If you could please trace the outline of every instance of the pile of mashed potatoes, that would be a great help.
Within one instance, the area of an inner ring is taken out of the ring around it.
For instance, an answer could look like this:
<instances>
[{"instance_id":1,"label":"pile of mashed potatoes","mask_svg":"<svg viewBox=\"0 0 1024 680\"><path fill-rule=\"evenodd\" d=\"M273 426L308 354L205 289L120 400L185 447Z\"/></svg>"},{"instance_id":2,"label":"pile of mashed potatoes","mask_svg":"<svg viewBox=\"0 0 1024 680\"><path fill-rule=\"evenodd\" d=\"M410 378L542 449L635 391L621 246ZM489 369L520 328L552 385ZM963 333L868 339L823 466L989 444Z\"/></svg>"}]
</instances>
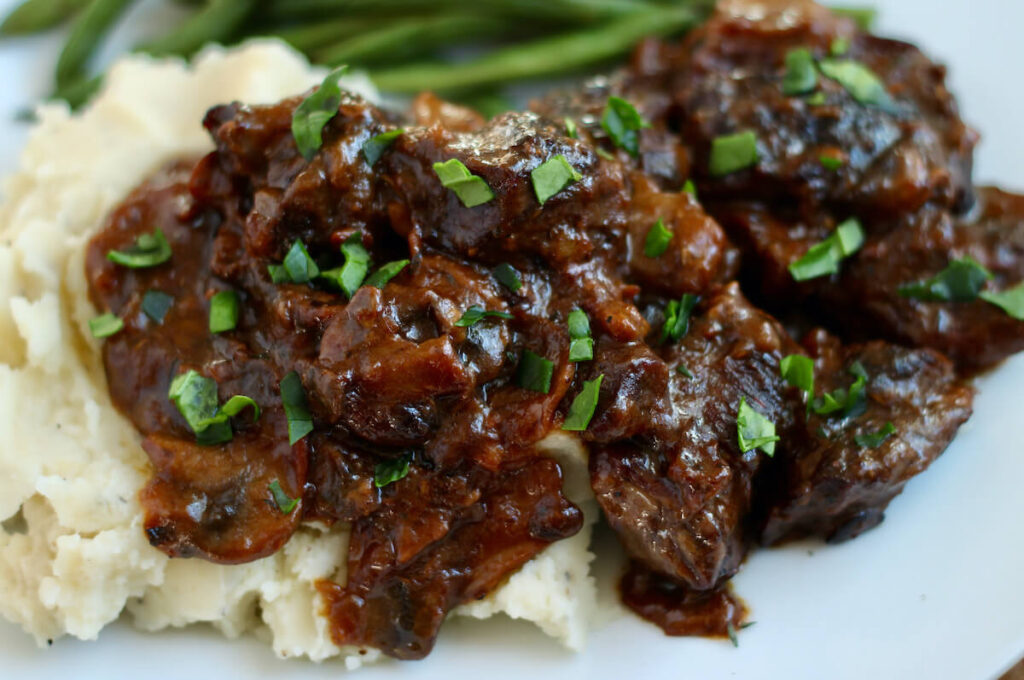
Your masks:
<instances>
[{"instance_id":1,"label":"pile of mashed potatoes","mask_svg":"<svg viewBox=\"0 0 1024 680\"><path fill-rule=\"evenodd\" d=\"M346 527L303 526L278 554L246 565L224 566L193 559L171 560L146 542L137 494L149 476L149 463L134 427L110 405L98 341L90 336L86 322L97 314L88 300L83 261L86 244L111 209L141 180L171 158L205 153L212 145L200 123L208 106L235 100L261 104L299 93L324 77L296 54L278 43L258 42L236 50L208 49L191 64L138 57L122 61L112 70L102 94L83 112L72 115L62 106L46 106L21 158L20 170L5 181L0 206L0 484L0 615L18 623L41 643L65 635L91 640L126 609L136 626L149 631L207 621L230 638L248 632L263 633L279 656L342 657L350 668L381 657L378 651L335 646L329 636L314 583L327 577L343 582L347 542ZM584 508L589 521L579 535L550 546L485 600L461 607L455 614L483 618L499 613L531 621L572 648L581 648L595 598L588 543L596 507L589 493L583 451L577 440L560 432L541 444L567 468L567 494ZM373 98L372 85L353 76L342 84Z\"/></svg>"}]
</instances>

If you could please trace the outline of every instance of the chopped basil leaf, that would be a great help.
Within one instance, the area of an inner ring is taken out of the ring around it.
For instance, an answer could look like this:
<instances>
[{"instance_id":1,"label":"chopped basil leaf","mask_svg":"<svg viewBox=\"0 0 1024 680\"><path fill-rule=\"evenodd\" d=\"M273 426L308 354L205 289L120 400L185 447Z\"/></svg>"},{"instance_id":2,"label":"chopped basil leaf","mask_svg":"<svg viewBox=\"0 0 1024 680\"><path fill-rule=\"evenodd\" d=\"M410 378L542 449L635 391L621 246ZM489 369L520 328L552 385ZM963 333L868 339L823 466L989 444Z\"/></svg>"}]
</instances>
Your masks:
<instances>
[{"instance_id":1,"label":"chopped basil leaf","mask_svg":"<svg viewBox=\"0 0 1024 680\"><path fill-rule=\"evenodd\" d=\"M714 139L712 143L709 165L709 170L713 176L719 177L734 173L756 165L758 160L757 141L755 133L749 129L735 134L720 136Z\"/></svg>"},{"instance_id":2,"label":"chopped basil leaf","mask_svg":"<svg viewBox=\"0 0 1024 680\"><path fill-rule=\"evenodd\" d=\"M877 10L870 7L830 7L831 12L836 15L848 18L854 21L861 30L866 31L871 31L877 16Z\"/></svg>"},{"instance_id":3,"label":"chopped basil leaf","mask_svg":"<svg viewBox=\"0 0 1024 680\"><path fill-rule=\"evenodd\" d=\"M646 236L644 247L644 254L650 258L655 258L660 256L665 253L673 237L673 232L665 227L663 220L660 217L655 224L651 227Z\"/></svg>"},{"instance_id":4,"label":"chopped basil leaf","mask_svg":"<svg viewBox=\"0 0 1024 680\"><path fill-rule=\"evenodd\" d=\"M838 412L843 418L850 418L857 417L866 410L866 384L868 376L863 366L859 361L855 361L849 368L849 372L857 378L850 388L839 388L814 399L810 405L812 411L819 415L830 415Z\"/></svg>"},{"instance_id":5,"label":"chopped basil leaf","mask_svg":"<svg viewBox=\"0 0 1024 680\"><path fill-rule=\"evenodd\" d=\"M568 431L585 431L595 412L599 397L600 388L604 375L599 375L596 379L584 382L581 392L574 398L561 429Z\"/></svg>"},{"instance_id":6,"label":"chopped basil leaf","mask_svg":"<svg viewBox=\"0 0 1024 680\"><path fill-rule=\"evenodd\" d=\"M853 217L838 226L830 236L810 248L801 258L789 265L789 270L795 281L803 281L837 273L842 260L859 250L864 243L864 233L859 221Z\"/></svg>"},{"instance_id":7,"label":"chopped basil leaf","mask_svg":"<svg viewBox=\"0 0 1024 680\"><path fill-rule=\"evenodd\" d=\"M851 45L849 39L842 37L837 37L831 42L830 49L830 54L835 57L845 55L849 50Z\"/></svg>"},{"instance_id":8,"label":"chopped basil leaf","mask_svg":"<svg viewBox=\"0 0 1024 680\"><path fill-rule=\"evenodd\" d=\"M639 150L639 130L650 127L632 104L620 97L612 96L608 100L601 119L601 125L616 146L625 150L632 156L637 157Z\"/></svg>"},{"instance_id":9,"label":"chopped basil leaf","mask_svg":"<svg viewBox=\"0 0 1024 680\"><path fill-rule=\"evenodd\" d=\"M524 350L521 357L517 373L517 382L520 387L545 394L549 393L554 367L553 362L529 350Z\"/></svg>"},{"instance_id":10,"label":"chopped basil leaf","mask_svg":"<svg viewBox=\"0 0 1024 680\"><path fill-rule=\"evenodd\" d=\"M559 154L539 165L531 171L531 179L537 200L542 205L549 199L563 190L570 184L582 179L582 174L572 167L564 155Z\"/></svg>"},{"instance_id":11,"label":"chopped basil leaf","mask_svg":"<svg viewBox=\"0 0 1024 680\"><path fill-rule=\"evenodd\" d=\"M835 171L842 167L845 163L844 159L834 156L824 154L819 156L819 161L824 168L831 171Z\"/></svg>"},{"instance_id":12,"label":"chopped basil leaf","mask_svg":"<svg viewBox=\"0 0 1024 680\"><path fill-rule=\"evenodd\" d=\"M279 480L275 479L269 483L268 487L272 495L274 501L280 511L286 515L292 513L300 500L297 498L292 498L282 489Z\"/></svg>"},{"instance_id":13,"label":"chopped basil leaf","mask_svg":"<svg viewBox=\"0 0 1024 680\"><path fill-rule=\"evenodd\" d=\"M693 373L683 364L679 364L676 369L677 373L682 375L689 379L693 379L694 377Z\"/></svg>"},{"instance_id":14,"label":"chopped basil leaf","mask_svg":"<svg viewBox=\"0 0 1024 680\"><path fill-rule=\"evenodd\" d=\"M146 316L156 323L161 324L166 316L174 301L173 297L159 290L151 289L144 294L141 306L142 310Z\"/></svg>"},{"instance_id":15,"label":"chopped basil leaf","mask_svg":"<svg viewBox=\"0 0 1024 680\"><path fill-rule=\"evenodd\" d=\"M298 284L307 283L320 274L319 267L309 254L304 243L300 240L296 240L286 255L280 269L275 270L272 265L270 269L271 278L276 283L282 283L289 282Z\"/></svg>"},{"instance_id":16,"label":"chopped basil leaf","mask_svg":"<svg viewBox=\"0 0 1024 680\"><path fill-rule=\"evenodd\" d=\"M396 139L404 133L404 129L400 128L376 135L365 142L362 148L362 153L367 162L370 166L374 165L388 148L393 144Z\"/></svg>"},{"instance_id":17,"label":"chopped basil leaf","mask_svg":"<svg viewBox=\"0 0 1024 680\"><path fill-rule=\"evenodd\" d=\"M812 92L817 88L818 79L814 58L810 50L806 48L797 48L789 51L785 57L786 69L782 82L782 90L785 95L790 96L799 95Z\"/></svg>"},{"instance_id":18,"label":"chopped basil leaf","mask_svg":"<svg viewBox=\"0 0 1024 680\"><path fill-rule=\"evenodd\" d=\"M875 73L866 66L858 61L847 59L834 59L830 58L819 61L819 68L825 76L837 82L856 100L861 104L878 107L884 110L892 110L895 105L885 86Z\"/></svg>"},{"instance_id":19,"label":"chopped basil leaf","mask_svg":"<svg viewBox=\"0 0 1024 680\"><path fill-rule=\"evenodd\" d=\"M210 302L209 321L209 329L211 333L219 333L232 330L236 327L239 315L239 296L234 290L224 290L214 295Z\"/></svg>"},{"instance_id":20,"label":"chopped basil leaf","mask_svg":"<svg viewBox=\"0 0 1024 680\"><path fill-rule=\"evenodd\" d=\"M310 433L314 429L304 389L297 373L293 370L282 379L279 386L282 403L286 414L289 432L289 443L293 445Z\"/></svg>"},{"instance_id":21,"label":"chopped basil leaf","mask_svg":"<svg viewBox=\"0 0 1024 680\"><path fill-rule=\"evenodd\" d=\"M688 330L691 313L699 298L695 295L687 293L678 301L672 300L667 304L665 312L665 320L659 342L663 343L670 339L675 343L685 336Z\"/></svg>"},{"instance_id":22,"label":"chopped basil leaf","mask_svg":"<svg viewBox=\"0 0 1024 680\"><path fill-rule=\"evenodd\" d=\"M338 81L348 67L342 66L329 73L318 89L305 98L296 108L293 114L291 127L294 140L299 151L307 161L312 160L322 145L322 130L337 113L342 97Z\"/></svg>"},{"instance_id":23,"label":"chopped basil leaf","mask_svg":"<svg viewBox=\"0 0 1024 680\"><path fill-rule=\"evenodd\" d=\"M496 267L493 271L494 276L500 283L513 292L519 291L523 284L519 272L508 263L502 263Z\"/></svg>"},{"instance_id":24,"label":"chopped basil leaf","mask_svg":"<svg viewBox=\"0 0 1024 680\"><path fill-rule=\"evenodd\" d=\"M698 198L697 191L695 184L692 179L687 179L683 187L682 191L692 196L696 199Z\"/></svg>"},{"instance_id":25,"label":"chopped basil leaf","mask_svg":"<svg viewBox=\"0 0 1024 680\"><path fill-rule=\"evenodd\" d=\"M380 463L375 466L374 477L374 483L377 488L382 488L390 484L398 481L406 477L409 471L410 463L410 457L406 455L400 458Z\"/></svg>"},{"instance_id":26,"label":"chopped basil leaf","mask_svg":"<svg viewBox=\"0 0 1024 680\"><path fill-rule=\"evenodd\" d=\"M574 139L578 139L578 128L576 123L571 117L565 117L564 120L566 132L567 136Z\"/></svg>"},{"instance_id":27,"label":"chopped basil leaf","mask_svg":"<svg viewBox=\"0 0 1024 680\"><path fill-rule=\"evenodd\" d=\"M513 315L505 312L485 310L482 306L474 305L466 310L461 317L454 325L457 327L469 327L486 318L491 318L512 319Z\"/></svg>"},{"instance_id":28,"label":"chopped basil leaf","mask_svg":"<svg viewBox=\"0 0 1024 680\"><path fill-rule=\"evenodd\" d=\"M169 260L172 255L172 250L162 230L158 228L153 233L139 235L133 245L127 249L122 251L110 250L106 256L108 260L118 265L130 268L146 268L159 265Z\"/></svg>"},{"instance_id":29,"label":"chopped basil leaf","mask_svg":"<svg viewBox=\"0 0 1024 680\"><path fill-rule=\"evenodd\" d=\"M589 361L593 359L593 352L594 342L591 335L589 320L585 312L579 308L570 312L567 322L570 337L569 362Z\"/></svg>"},{"instance_id":30,"label":"chopped basil leaf","mask_svg":"<svg viewBox=\"0 0 1024 680\"><path fill-rule=\"evenodd\" d=\"M465 207L470 208L486 203L494 198L494 194L483 178L472 174L464 164L457 159L451 159L443 163L439 162L433 164L433 169L444 187L453 191Z\"/></svg>"},{"instance_id":31,"label":"chopped basil leaf","mask_svg":"<svg viewBox=\"0 0 1024 680\"><path fill-rule=\"evenodd\" d=\"M896 428L892 422L888 422L880 429L875 433L858 434L853 437L858 446L865 448L876 448L886 441L890 436L896 433Z\"/></svg>"},{"instance_id":32,"label":"chopped basil leaf","mask_svg":"<svg viewBox=\"0 0 1024 680\"><path fill-rule=\"evenodd\" d=\"M386 284L403 270L411 261L406 259L389 262L383 265L365 281L365 285L371 286L379 288L384 288Z\"/></svg>"},{"instance_id":33,"label":"chopped basil leaf","mask_svg":"<svg viewBox=\"0 0 1024 680\"><path fill-rule=\"evenodd\" d=\"M969 255L954 261L940 273L928 280L904 285L898 289L900 295L928 302L969 302L977 299L985 283L993 277L992 273Z\"/></svg>"},{"instance_id":34,"label":"chopped basil leaf","mask_svg":"<svg viewBox=\"0 0 1024 680\"><path fill-rule=\"evenodd\" d=\"M775 424L747 404L746 398L742 396L736 418L737 426L738 442L740 449L743 453L759 448L770 457L774 455L776 442L781 439L776 434Z\"/></svg>"},{"instance_id":35,"label":"chopped basil leaf","mask_svg":"<svg viewBox=\"0 0 1024 680\"><path fill-rule=\"evenodd\" d=\"M93 337L100 339L112 336L122 330L124 326L123 320L111 313L107 313L89 320L88 324Z\"/></svg>"},{"instance_id":36,"label":"chopped basil leaf","mask_svg":"<svg viewBox=\"0 0 1024 680\"><path fill-rule=\"evenodd\" d=\"M982 291L979 296L987 302L999 307L1010 316L1017 320L1024 321L1024 281L1015 286L1002 292Z\"/></svg>"},{"instance_id":37,"label":"chopped basil leaf","mask_svg":"<svg viewBox=\"0 0 1024 680\"><path fill-rule=\"evenodd\" d=\"M813 397L814 391L814 363L812 359L806 356L793 354L785 357L780 362L780 375L789 385L794 386L801 390L808 396Z\"/></svg>"}]
</instances>

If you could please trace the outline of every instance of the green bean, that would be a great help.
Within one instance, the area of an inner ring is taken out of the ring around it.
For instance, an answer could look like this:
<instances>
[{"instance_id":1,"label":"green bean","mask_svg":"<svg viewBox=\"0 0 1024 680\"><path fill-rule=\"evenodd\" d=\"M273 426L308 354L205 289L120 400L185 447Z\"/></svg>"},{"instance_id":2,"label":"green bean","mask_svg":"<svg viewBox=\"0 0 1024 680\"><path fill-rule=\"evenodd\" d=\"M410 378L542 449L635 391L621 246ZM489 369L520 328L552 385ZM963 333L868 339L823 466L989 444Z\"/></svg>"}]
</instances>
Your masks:
<instances>
[{"instance_id":1,"label":"green bean","mask_svg":"<svg viewBox=\"0 0 1024 680\"><path fill-rule=\"evenodd\" d=\"M52 28L68 19L85 5L88 0L26 0L9 13L0 26L0 35L5 36L34 34Z\"/></svg>"},{"instance_id":2,"label":"green bean","mask_svg":"<svg viewBox=\"0 0 1024 680\"><path fill-rule=\"evenodd\" d=\"M450 45L454 42L468 37L481 38L496 34L503 30L505 23L493 18L458 14L431 18L413 18L387 24L377 30L363 33L334 46L315 53L316 60L331 66L346 63L363 64L389 59L430 48Z\"/></svg>"},{"instance_id":3,"label":"green bean","mask_svg":"<svg viewBox=\"0 0 1024 680\"><path fill-rule=\"evenodd\" d=\"M556 75L609 59L627 51L639 40L647 36L673 34L692 26L699 18L693 10L685 7L666 7L643 11L631 16L593 28L562 34L496 50L476 60L461 63L417 64L372 71L371 76L378 87L383 91L412 92L430 88L441 91L472 89L516 80Z\"/></svg>"},{"instance_id":4,"label":"green bean","mask_svg":"<svg viewBox=\"0 0 1024 680\"><path fill-rule=\"evenodd\" d=\"M65 100L71 108L75 109L87 102L91 97L100 87L103 81L103 76L99 75L92 77L84 77L67 85L56 92L52 95L51 99L56 100Z\"/></svg>"},{"instance_id":5,"label":"green bean","mask_svg":"<svg viewBox=\"0 0 1024 680\"><path fill-rule=\"evenodd\" d=\"M128 8L134 0L91 0L77 19L59 57L56 69L56 80L58 88L65 87L84 77L88 62L104 37L116 21Z\"/></svg>"},{"instance_id":6,"label":"green bean","mask_svg":"<svg viewBox=\"0 0 1024 680\"><path fill-rule=\"evenodd\" d=\"M235 36L239 28L249 16L257 4L257 0L211 0L204 7L193 14L182 24L173 31L139 46L135 49L154 55L191 55L208 42L219 42L224 43Z\"/></svg>"},{"instance_id":7,"label":"green bean","mask_svg":"<svg viewBox=\"0 0 1024 680\"><path fill-rule=\"evenodd\" d=\"M342 14L349 16L387 12L381 16L393 18L403 12L438 12L447 9L475 11L488 14L534 20L581 22L628 15L649 7L644 0L399 0L383 1L379 0L271 0L264 11L268 20L273 21L318 18L331 14Z\"/></svg>"},{"instance_id":8,"label":"green bean","mask_svg":"<svg viewBox=\"0 0 1024 680\"><path fill-rule=\"evenodd\" d=\"M280 30L275 28L267 27L265 35L277 37L287 42L300 51L307 52L332 45L342 40L380 27L382 22L377 19L357 18L359 19L342 18L323 22L310 23ZM264 34L258 29L252 32L256 35Z\"/></svg>"}]
</instances>

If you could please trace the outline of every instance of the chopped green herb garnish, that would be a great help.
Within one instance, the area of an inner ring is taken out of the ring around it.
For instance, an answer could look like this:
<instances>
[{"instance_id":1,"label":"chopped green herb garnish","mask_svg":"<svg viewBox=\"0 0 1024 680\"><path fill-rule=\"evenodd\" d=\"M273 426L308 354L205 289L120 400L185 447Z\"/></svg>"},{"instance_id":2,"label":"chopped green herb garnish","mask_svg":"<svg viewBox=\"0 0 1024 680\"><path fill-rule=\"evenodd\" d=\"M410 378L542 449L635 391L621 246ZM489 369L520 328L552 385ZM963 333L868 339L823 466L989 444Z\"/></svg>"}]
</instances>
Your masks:
<instances>
[{"instance_id":1,"label":"chopped green herb garnish","mask_svg":"<svg viewBox=\"0 0 1024 680\"><path fill-rule=\"evenodd\" d=\"M209 329L211 333L219 333L232 330L236 327L239 315L239 296L234 290L224 290L214 295L210 302L209 319Z\"/></svg>"},{"instance_id":2,"label":"chopped green herb garnish","mask_svg":"<svg viewBox=\"0 0 1024 680\"><path fill-rule=\"evenodd\" d=\"M880 429L875 433L858 434L853 437L858 446L865 448L876 448L886 441L890 436L896 433L896 428L892 422L888 422Z\"/></svg>"},{"instance_id":3,"label":"chopped green herb garnish","mask_svg":"<svg viewBox=\"0 0 1024 680\"><path fill-rule=\"evenodd\" d=\"M602 148L599 147L595 149L595 153L600 157L606 160L610 161L615 159L614 155Z\"/></svg>"},{"instance_id":4,"label":"chopped green herb garnish","mask_svg":"<svg viewBox=\"0 0 1024 680\"><path fill-rule=\"evenodd\" d=\"M589 424L595 412L599 397L600 388L604 375L599 375L596 379L584 382L581 392L574 398L561 429L568 431L585 431Z\"/></svg>"},{"instance_id":5,"label":"chopped green herb garnish","mask_svg":"<svg viewBox=\"0 0 1024 680\"><path fill-rule=\"evenodd\" d=\"M827 77L839 83L856 100L862 104L889 110L894 108L894 102L882 82L875 73L862 63L854 60L829 58L820 61L818 65L821 72Z\"/></svg>"},{"instance_id":6,"label":"chopped green herb garnish","mask_svg":"<svg viewBox=\"0 0 1024 680\"><path fill-rule=\"evenodd\" d=\"M545 394L549 393L554 367L553 362L529 350L524 350L521 357L517 373L517 382L520 387Z\"/></svg>"},{"instance_id":7,"label":"chopped green herb garnish","mask_svg":"<svg viewBox=\"0 0 1024 680\"><path fill-rule=\"evenodd\" d=\"M297 498L292 498L282 489L279 480L275 479L270 482L268 488L272 495L274 501L280 511L286 515L292 513L300 500Z\"/></svg>"},{"instance_id":8,"label":"chopped green herb garnish","mask_svg":"<svg viewBox=\"0 0 1024 680\"><path fill-rule=\"evenodd\" d=\"M694 181L691 179L687 179L683 186L682 191L692 196L696 199L698 198L697 191Z\"/></svg>"},{"instance_id":9,"label":"chopped green herb garnish","mask_svg":"<svg viewBox=\"0 0 1024 680\"><path fill-rule=\"evenodd\" d=\"M859 416L866 409L866 384L868 377L867 373L860 361L856 361L850 366L849 371L857 380L848 388L839 388L814 399L810 405L811 410L818 415L829 415L838 413L844 418L851 418Z\"/></svg>"},{"instance_id":10,"label":"chopped green herb garnish","mask_svg":"<svg viewBox=\"0 0 1024 680\"><path fill-rule=\"evenodd\" d=\"M993 273L968 255L954 261L940 273L928 280L901 286L898 290L900 295L928 302L969 302L977 299L986 282L993 278Z\"/></svg>"},{"instance_id":11,"label":"chopped green herb garnish","mask_svg":"<svg viewBox=\"0 0 1024 680\"><path fill-rule=\"evenodd\" d=\"M983 291L980 294L980 298L994 305L999 307L1010 316L1017 320L1024 321L1024 281L1013 287L1001 292Z\"/></svg>"},{"instance_id":12,"label":"chopped green herb garnish","mask_svg":"<svg viewBox=\"0 0 1024 680\"><path fill-rule=\"evenodd\" d=\"M789 51L785 57L786 69L782 82L782 90L784 94L789 96L800 95L812 92L817 88L818 78L814 58L810 50L806 48L797 48Z\"/></svg>"},{"instance_id":13,"label":"chopped green herb garnish","mask_svg":"<svg viewBox=\"0 0 1024 680\"><path fill-rule=\"evenodd\" d=\"M677 373L682 375L689 379L693 379L694 377L693 373L688 369L688 367L683 364L679 364L676 368Z\"/></svg>"},{"instance_id":14,"label":"chopped green herb garnish","mask_svg":"<svg viewBox=\"0 0 1024 680\"><path fill-rule=\"evenodd\" d=\"M308 252L304 243L300 240L296 240L286 255L282 265L270 265L269 269L273 283L294 283L299 284L308 283L320 274L319 268Z\"/></svg>"},{"instance_id":15,"label":"chopped green herb garnish","mask_svg":"<svg viewBox=\"0 0 1024 680\"><path fill-rule=\"evenodd\" d=\"M209 446L221 444L231 440L233 436L230 418L237 415L246 408L252 408L254 412L254 420L260 417L259 405L252 398L242 395L232 396L222 408L218 408L218 389L215 381L201 375L193 369L178 375L171 383L167 396L176 406L189 426L195 434L200 445Z\"/></svg>"},{"instance_id":16,"label":"chopped green herb garnish","mask_svg":"<svg viewBox=\"0 0 1024 680\"><path fill-rule=\"evenodd\" d=\"M739 648L738 638L736 630L733 624L730 621L727 625L727 634L729 639L731 643L735 648Z\"/></svg>"},{"instance_id":17,"label":"chopped green herb garnish","mask_svg":"<svg viewBox=\"0 0 1024 680\"><path fill-rule=\"evenodd\" d=\"M660 217L647 233L644 246L644 254L650 258L655 258L660 256L665 253L673 237L673 232L665 227L663 220Z\"/></svg>"},{"instance_id":18,"label":"chopped green herb garnish","mask_svg":"<svg viewBox=\"0 0 1024 680\"><path fill-rule=\"evenodd\" d=\"M830 46L830 52L831 56L836 57L845 55L849 50L851 45L849 39L842 37L837 37L832 42Z\"/></svg>"},{"instance_id":19,"label":"chopped green herb garnish","mask_svg":"<svg viewBox=\"0 0 1024 680\"><path fill-rule=\"evenodd\" d=\"M825 104L827 100L824 92L818 91L811 95L805 99L806 103L811 106L821 106Z\"/></svg>"},{"instance_id":20,"label":"chopped green herb garnish","mask_svg":"<svg viewBox=\"0 0 1024 680\"><path fill-rule=\"evenodd\" d=\"M539 203L543 205L546 201L563 190L570 184L582 180L582 174L570 165L564 155L559 154L539 165L531 171L531 179L536 197Z\"/></svg>"},{"instance_id":21,"label":"chopped green herb garnish","mask_svg":"<svg viewBox=\"0 0 1024 680\"><path fill-rule=\"evenodd\" d=\"M338 81L348 67L342 66L329 73L318 89L305 98L296 108L292 117L292 133L298 150L307 161L312 160L322 145L322 130L337 113L342 97Z\"/></svg>"},{"instance_id":22,"label":"chopped green herb garnish","mask_svg":"<svg viewBox=\"0 0 1024 680\"><path fill-rule=\"evenodd\" d=\"M381 488L405 478L408 474L411 460L409 456L406 455L396 459L379 463L375 466L374 477L374 483L377 488Z\"/></svg>"},{"instance_id":23,"label":"chopped green herb garnish","mask_svg":"<svg viewBox=\"0 0 1024 680\"><path fill-rule=\"evenodd\" d=\"M834 156L824 154L819 156L819 161L824 168L831 171L835 171L841 168L845 163L844 159Z\"/></svg>"},{"instance_id":24,"label":"chopped green herb garnish","mask_svg":"<svg viewBox=\"0 0 1024 680\"><path fill-rule=\"evenodd\" d=\"M357 232L349 237L341 246L344 262L337 280L339 286L350 299L362 284L367 274L371 261L370 255L362 243L362 232Z\"/></svg>"},{"instance_id":25,"label":"chopped green herb garnish","mask_svg":"<svg viewBox=\"0 0 1024 680\"><path fill-rule=\"evenodd\" d=\"M795 281L803 281L837 273L842 260L859 250L864 243L864 233L859 221L854 218L850 218L838 226L830 236L810 248L801 258L789 265L789 270Z\"/></svg>"},{"instance_id":26,"label":"chopped green herb garnish","mask_svg":"<svg viewBox=\"0 0 1024 680\"><path fill-rule=\"evenodd\" d=\"M602 116L601 125L616 146L625 150L635 158L639 152L639 131L651 125L643 118L632 104L619 97L613 96L609 98Z\"/></svg>"},{"instance_id":27,"label":"chopped green herb garnish","mask_svg":"<svg viewBox=\"0 0 1024 680\"><path fill-rule=\"evenodd\" d=\"M814 394L814 363L812 359L806 356L794 354L784 357L780 362L780 374L787 384L798 388L811 398Z\"/></svg>"},{"instance_id":28,"label":"chopped green herb garnish","mask_svg":"<svg viewBox=\"0 0 1024 680\"><path fill-rule=\"evenodd\" d=\"M443 163L439 162L433 164L433 169L444 187L453 191L465 207L470 208L489 202L494 198L494 193L483 178L472 174L466 166L458 159L451 159Z\"/></svg>"},{"instance_id":29,"label":"chopped green herb garnish","mask_svg":"<svg viewBox=\"0 0 1024 680\"><path fill-rule=\"evenodd\" d=\"M100 339L109 337L121 331L124 326L123 320L111 313L107 313L89 320L88 324L93 337Z\"/></svg>"},{"instance_id":30,"label":"chopped green herb garnish","mask_svg":"<svg viewBox=\"0 0 1024 680\"><path fill-rule=\"evenodd\" d=\"M508 263L502 263L493 269L493 274L498 281L512 292L518 292L522 287L522 280L518 271Z\"/></svg>"},{"instance_id":31,"label":"chopped green herb garnish","mask_svg":"<svg viewBox=\"0 0 1024 680\"><path fill-rule=\"evenodd\" d=\"M685 336L688 330L691 313L699 298L695 295L687 293L678 301L672 300L667 304L665 312L665 320L659 342L664 343L670 339L676 343Z\"/></svg>"},{"instance_id":32,"label":"chopped green herb garnish","mask_svg":"<svg viewBox=\"0 0 1024 680\"><path fill-rule=\"evenodd\" d=\"M365 159L370 166L374 165L388 148L393 144L395 140L405 132L403 128L399 128L376 135L365 142L362 148L362 153Z\"/></svg>"},{"instance_id":33,"label":"chopped green herb garnish","mask_svg":"<svg viewBox=\"0 0 1024 680\"><path fill-rule=\"evenodd\" d=\"M286 414L289 432L289 443L293 445L307 435L313 430L312 417L310 413L304 389L297 373L293 370L282 379L279 386L282 403Z\"/></svg>"},{"instance_id":34,"label":"chopped green herb garnish","mask_svg":"<svg viewBox=\"0 0 1024 680\"><path fill-rule=\"evenodd\" d=\"M477 305L473 305L466 310L461 317L454 325L457 327L470 327L486 318L513 319L513 314L500 311L494 311L486 310L482 307Z\"/></svg>"},{"instance_id":35,"label":"chopped green herb garnish","mask_svg":"<svg viewBox=\"0 0 1024 680\"><path fill-rule=\"evenodd\" d=\"M166 316L174 301L173 297L161 291L151 289L144 294L141 305L142 310L146 316L156 323L161 324Z\"/></svg>"},{"instance_id":36,"label":"chopped green herb garnish","mask_svg":"<svg viewBox=\"0 0 1024 680\"><path fill-rule=\"evenodd\" d=\"M742 397L738 410L736 420L737 424L738 442L740 449L743 453L758 448L770 457L774 455L776 442L781 439L776 434L775 424L759 412L748 405L745 397Z\"/></svg>"},{"instance_id":37,"label":"chopped green herb garnish","mask_svg":"<svg viewBox=\"0 0 1024 680\"><path fill-rule=\"evenodd\" d=\"M389 262L383 265L369 277L365 280L364 284L378 288L384 288L388 282L400 273L411 261L406 259Z\"/></svg>"},{"instance_id":38,"label":"chopped green herb garnish","mask_svg":"<svg viewBox=\"0 0 1024 680\"><path fill-rule=\"evenodd\" d=\"M573 119L569 117L565 117L564 120L566 133L568 137L575 139L579 139L578 132L578 128L576 123Z\"/></svg>"},{"instance_id":39,"label":"chopped green herb garnish","mask_svg":"<svg viewBox=\"0 0 1024 680\"><path fill-rule=\"evenodd\" d=\"M756 165L758 160L757 139L753 131L747 130L735 134L720 136L714 139L712 143L709 165L709 170L713 176L719 177L734 173Z\"/></svg>"},{"instance_id":40,"label":"chopped green herb garnish","mask_svg":"<svg viewBox=\"0 0 1024 680\"><path fill-rule=\"evenodd\" d=\"M130 268L146 268L156 266L168 261L172 255L172 250L162 230L158 228L152 233L139 235L131 247L123 251L109 250L106 256L108 260L118 265Z\"/></svg>"},{"instance_id":41,"label":"chopped green herb garnish","mask_svg":"<svg viewBox=\"0 0 1024 680\"><path fill-rule=\"evenodd\" d=\"M574 309L568 316L567 323L570 337L569 362L589 361L593 359L593 352L594 342L591 335L589 320L585 312L580 309Z\"/></svg>"}]
</instances>

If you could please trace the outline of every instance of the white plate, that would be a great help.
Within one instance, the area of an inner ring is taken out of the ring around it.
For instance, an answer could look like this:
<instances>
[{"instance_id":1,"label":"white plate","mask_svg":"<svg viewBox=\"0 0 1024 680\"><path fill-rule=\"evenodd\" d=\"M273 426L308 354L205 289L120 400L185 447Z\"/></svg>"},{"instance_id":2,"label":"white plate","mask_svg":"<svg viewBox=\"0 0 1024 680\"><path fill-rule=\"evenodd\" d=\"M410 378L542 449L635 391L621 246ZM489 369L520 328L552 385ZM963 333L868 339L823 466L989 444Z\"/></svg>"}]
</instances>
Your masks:
<instances>
[{"instance_id":1,"label":"white plate","mask_svg":"<svg viewBox=\"0 0 1024 680\"><path fill-rule=\"evenodd\" d=\"M883 525L854 541L834 548L812 543L756 552L733 582L758 624L740 634L740 649L719 641L665 638L656 628L626 614L597 628L586 653L574 657L527 625L505 621L459 621L445 627L435 652L425 662L387 665L360 671L360 678L436 677L496 680L528 676L600 679L663 678L908 679L981 679L995 677L1024 652L1024 485L1024 356L1019 356L980 382L975 414L946 453L893 502ZM1020 57L1024 4L1016 0L874 0L881 11L881 32L912 38L951 67L951 79L966 118L985 134L977 156L977 179L1024 190L1024 65ZM17 627L0 622L0 678L164 678L247 677L334 678L344 671L338 664L276 661L269 649L251 639L228 641L204 627L145 636L120 623L109 628L93 644L61 639L49 650L40 650ZM53 39L0 46L0 170L11 170L22 138L10 114L46 87L37 79L47 76L53 61ZM1 11L13 0L0 0Z\"/></svg>"}]
</instances>

